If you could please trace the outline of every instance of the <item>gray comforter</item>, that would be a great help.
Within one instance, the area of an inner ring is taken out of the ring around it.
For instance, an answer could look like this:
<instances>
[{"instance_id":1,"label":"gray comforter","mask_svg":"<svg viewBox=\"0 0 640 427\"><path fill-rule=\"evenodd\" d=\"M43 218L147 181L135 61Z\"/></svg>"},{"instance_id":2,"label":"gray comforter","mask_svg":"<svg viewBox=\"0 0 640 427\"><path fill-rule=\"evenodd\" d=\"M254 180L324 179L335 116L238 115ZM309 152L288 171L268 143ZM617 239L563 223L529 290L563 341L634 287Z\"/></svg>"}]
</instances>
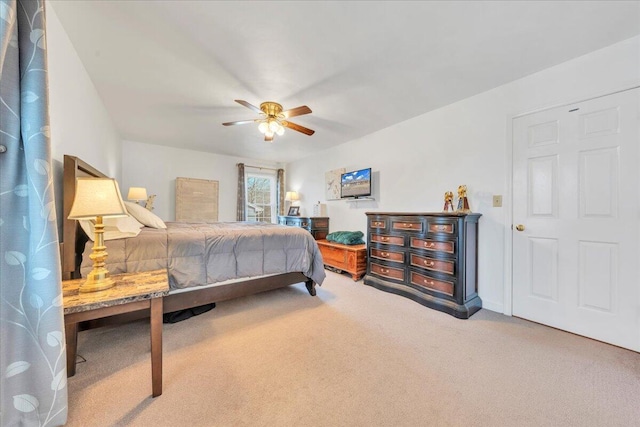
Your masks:
<instances>
[{"instance_id":1,"label":"gray comforter","mask_svg":"<svg viewBox=\"0 0 640 427\"><path fill-rule=\"evenodd\" d=\"M187 223L167 222L167 229L143 228L137 237L106 241L108 256L106 265L111 274L146 271L168 268L171 289L185 288L234 279L291 272L301 272L318 284L322 284L325 277L323 261L316 242L310 233L300 228L264 223L247 222ZM86 245L81 267L83 277L91 270L92 264L89 256L93 242L89 241Z\"/></svg>"}]
</instances>

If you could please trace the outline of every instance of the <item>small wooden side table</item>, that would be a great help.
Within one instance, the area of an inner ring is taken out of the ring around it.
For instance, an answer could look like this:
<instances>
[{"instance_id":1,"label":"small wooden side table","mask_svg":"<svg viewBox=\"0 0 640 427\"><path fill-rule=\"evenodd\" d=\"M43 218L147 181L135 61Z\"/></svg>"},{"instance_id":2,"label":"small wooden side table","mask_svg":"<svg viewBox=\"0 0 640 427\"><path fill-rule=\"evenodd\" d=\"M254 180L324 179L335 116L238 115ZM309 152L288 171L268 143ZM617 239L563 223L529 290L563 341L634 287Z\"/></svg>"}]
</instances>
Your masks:
<instances>
[{"instance_id":1,"label":"small wooden side table","mask_svg":"<svg viewBox=\"0 0 640 427\"><path fill-rule=\"evenodd\" d=\"M63 297L67 358L67 372L69 377L75 375L78 325L79 322L98 319L114 315L142 310L150 310L150 324L152 379L152 397L162 395L162 332L163 298L169 291L168 279L166 270L156 270L147 272L122 274L111 276L117 284L113 287L99 292L79 293L78 288L87 279L78 279L63 281Z\"/></svg>"}]
</instances>

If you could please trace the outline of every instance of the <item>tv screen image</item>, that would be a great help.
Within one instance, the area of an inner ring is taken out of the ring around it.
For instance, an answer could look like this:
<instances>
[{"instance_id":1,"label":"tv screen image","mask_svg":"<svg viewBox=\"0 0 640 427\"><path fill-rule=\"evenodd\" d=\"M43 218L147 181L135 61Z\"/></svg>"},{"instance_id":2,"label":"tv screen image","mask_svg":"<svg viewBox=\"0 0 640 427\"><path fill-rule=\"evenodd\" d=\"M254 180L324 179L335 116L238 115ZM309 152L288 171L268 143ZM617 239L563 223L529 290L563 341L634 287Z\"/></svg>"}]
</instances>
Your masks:
<instances>
[{"instance_id":1,"label":"tv screen image","mask_svg":"<svg viewBox=\"0 0 640 427\"><path fill-rule=\"evenodd\" d=\"M345 173L341 175L341 198L371 196L371 168L363 169Z\"/></svg>"}]
</instances>

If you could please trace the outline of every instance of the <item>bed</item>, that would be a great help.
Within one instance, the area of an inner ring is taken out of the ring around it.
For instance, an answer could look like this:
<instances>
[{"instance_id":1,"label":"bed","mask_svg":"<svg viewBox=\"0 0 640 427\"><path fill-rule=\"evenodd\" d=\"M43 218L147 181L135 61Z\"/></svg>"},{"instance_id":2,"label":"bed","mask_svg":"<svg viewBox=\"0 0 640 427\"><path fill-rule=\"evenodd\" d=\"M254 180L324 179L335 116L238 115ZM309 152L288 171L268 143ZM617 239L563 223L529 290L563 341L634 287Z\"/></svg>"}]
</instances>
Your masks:
<instances>
[{"instance_id":1,"label":"bed","mask_svg":"<svg viewBox=\"0 0 640 427\"><path fill-rule=\"evenodd\" d=\"M105 242L108 253L107 266L112 274L155 270L159 268L167 268L171 288L169 294L164 298L163 311L167 313L196 307L304 282L310 295L316 296L315 286L322 283L325 276L321 255L315 241L307 231L299 228L274 225L239 224L227 223L203 224L168 223L166 232L144 228L138 237ZM76 221L67 219L75 194L76 179L80 177L107 177L102 173L77 157L64 155L63 200L64 204L62 258L63 280L81 277L82 254L89 239ZM193 253L194 249L187 249L189 262L178 262L169 257L161 261L157 253L164 239L167 252L184 255L185 241L192 238L196 239L198 250L211 247L214 240L219 250L206 249L208 259ZM263 242L264 253L260 255L255 247L238 244L258 234ZM131 262L132 253L139 252L145 239L152 243L152 247L139 262ZM230 267L229 251L242 255L243 250L254 252L244 261L237 261L237 265ZM284 268L271 268L271 264L284 256ZM262 259L265 269L255 269L256 259ZM205 260L206 266L196 266L198 259ZM308 252L297 254L294 247L298 247ZM226 256L226 262L216 262ZM231 251L228 246L237 242ZM224 237L216 237L219 231ZM127 250L128 246L139 250ZM126 263L122 262L123 257L128 259ZM271 250L278 246L281 250ZM111 266L108 258L112 258Z\"/></svg>"}]
</instances>

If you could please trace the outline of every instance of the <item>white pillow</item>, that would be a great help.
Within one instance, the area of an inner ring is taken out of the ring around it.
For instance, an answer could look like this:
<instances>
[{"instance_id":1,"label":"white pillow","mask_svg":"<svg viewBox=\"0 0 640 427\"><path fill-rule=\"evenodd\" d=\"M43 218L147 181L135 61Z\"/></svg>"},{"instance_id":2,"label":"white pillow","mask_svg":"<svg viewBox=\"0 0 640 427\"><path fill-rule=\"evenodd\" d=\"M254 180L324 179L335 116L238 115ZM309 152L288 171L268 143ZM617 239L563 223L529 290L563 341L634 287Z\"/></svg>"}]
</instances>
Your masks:
<instances>
[{"instance_id":1,"label":"white pillow","mask_svg":"<svg viewBox=\"0 0 640 427\"><path fill-rule=\"evenodd\" d=\"M125 205L129 214L131 215L141 223L146 226L153 228L161 229L165 229L167 228L164 222L157 216L147 209L141 206L136 203L125 201Z\"/></svg>"},{"instance_id":2,"label":"white pillow","mask_svg":"<svg viewBox=\"0 0 640 427\"><path fill-rule=\"evenodd\" d=\"M103 218L104 230L103 237L105 241L138 236L143 225L130 215L125 217L107 218ZM94 224L94 220L79 220L80 225L87 235L91 241L95 241Z\"/></svg>"}]
</instances>

